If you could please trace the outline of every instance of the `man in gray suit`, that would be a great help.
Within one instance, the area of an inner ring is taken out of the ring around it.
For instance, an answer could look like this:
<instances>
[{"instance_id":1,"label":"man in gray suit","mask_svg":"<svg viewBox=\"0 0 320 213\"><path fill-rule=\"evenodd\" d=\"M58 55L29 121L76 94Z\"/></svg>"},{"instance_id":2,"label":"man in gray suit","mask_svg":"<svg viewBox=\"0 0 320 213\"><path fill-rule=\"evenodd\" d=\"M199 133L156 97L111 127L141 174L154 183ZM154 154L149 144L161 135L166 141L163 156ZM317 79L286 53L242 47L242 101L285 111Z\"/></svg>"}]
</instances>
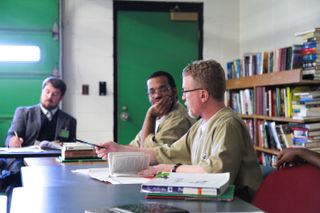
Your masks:
<instances>
[{"instance_id":1,"label":"man in gray suit","mask_svg":"<svg viewBox=\"0 0 320 213\"><path fill-rule=\"evenodd\" d=\"M59 104L65 93L66 89L66 85L60 78L50 77L43 81L40 101L41 103L37 105L25 107L18 107L15 112L13 120L6 139L6 147L21 147L33 145L37 141L57 141L55 140L64 141L73 141L76 137L76 119L59 109Z\"/></svg>"},{"instance_id":2,"label":"man in gray suit","mask_svg":"<svg viewBox=\"0 0 320 213\"><path fill-rule=\"evenodd\" d=\"M32 145L38 142L47 141L48 144L53 144L50 142L58 140L62 142L73 141L76 137L76 126L77 124L76 119L59 109L59 104L63 97L66 91L66 84L61 79L53 77L48 77L43 81L40 102L38 105L23 107L18 107L15 112L12 122L7 135L6 142L5 141L7 147L23 147ZM24 164L23 159L5 158L7 159L0 159L0 191L7 193L9 203L10 200L12 189L17 186L21 186L20 169Z\"/></svg>"}]
</instances>

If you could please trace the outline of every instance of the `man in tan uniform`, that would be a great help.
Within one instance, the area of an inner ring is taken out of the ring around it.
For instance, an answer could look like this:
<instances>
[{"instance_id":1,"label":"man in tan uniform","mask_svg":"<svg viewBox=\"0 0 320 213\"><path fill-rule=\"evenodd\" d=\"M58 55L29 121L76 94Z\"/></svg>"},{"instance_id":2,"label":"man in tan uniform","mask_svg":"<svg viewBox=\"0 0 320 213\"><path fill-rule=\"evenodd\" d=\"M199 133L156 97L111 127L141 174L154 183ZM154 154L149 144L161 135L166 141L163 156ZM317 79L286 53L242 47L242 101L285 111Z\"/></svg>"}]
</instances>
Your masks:
<instances>
[{"instance_id":1,"label":"man in tan uniform","mask_svg":"<svg viewBox=\"0 0 320 213\"><path fill-rule=\"evenodd\" d=\"M153 147L160 146L164 144L170 145L184 135L194 123L196 121L190 117L185 107L178 102L176 84L172 75L164 71L156 71L149 76L147 82L147 94L151 105L148 110L141 130L130 144L135 147Z\"/></svg>"},{"instance_id":2,"label":"man in tan uniform","mask_svg":"<svg viewBox=\"0 0 320 213\"><path fill-rule=\"evenodd\" d=\"M199 121L193 125L187 133L169 147L165 145L151 149L144 148L138 149L109 142L101 144L106 149L97 149L97 155L106 159L108 152L114 151L142 151L150 154L151 164L158 164L140 172L141 175L152 175L159 171L207 173L230 172L230 183L236 185L236 191L237 195L245 200L250 201L254 193L258 188L262 180L262 176L256 155L253 148L248 130L242 120L229 108L225 107L224 102L224 96L226 84L224 71L220 64L213 60L197 61L187 66L183 71L183 99L189 111L189 114L195 117L202 117Z\"/></svg>"}]
</instances>

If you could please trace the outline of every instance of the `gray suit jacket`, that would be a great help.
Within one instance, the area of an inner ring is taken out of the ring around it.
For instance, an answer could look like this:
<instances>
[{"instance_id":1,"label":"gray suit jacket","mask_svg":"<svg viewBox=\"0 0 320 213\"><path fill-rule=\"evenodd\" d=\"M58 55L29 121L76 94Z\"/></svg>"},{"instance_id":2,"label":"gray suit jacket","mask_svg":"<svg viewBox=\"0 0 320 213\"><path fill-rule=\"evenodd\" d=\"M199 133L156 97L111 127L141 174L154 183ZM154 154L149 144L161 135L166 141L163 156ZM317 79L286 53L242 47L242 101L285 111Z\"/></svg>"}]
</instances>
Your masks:
<instances>
[{"instance_id":1,"label":"gray suit jacket","mask_svg":"<svg viewBox=\"0 0 320 213\"><path fill-rule=\"evenodd\" d=\"M33 145L39 134L41 126L41 111L40 104L32 106L24 107L18 107L15 112L10 128L9 128L5 144L8 146L10 139L14 134L15 130L17 132L18 136L24 139L22 146L28 146ZM76 126L77 124L76 119L61 110L57 110L57 123L55 131L55 139L58 139L60 134L68 132L68 137L66 141L71 141L76 138Z\"/></svg>"}]
</instances>

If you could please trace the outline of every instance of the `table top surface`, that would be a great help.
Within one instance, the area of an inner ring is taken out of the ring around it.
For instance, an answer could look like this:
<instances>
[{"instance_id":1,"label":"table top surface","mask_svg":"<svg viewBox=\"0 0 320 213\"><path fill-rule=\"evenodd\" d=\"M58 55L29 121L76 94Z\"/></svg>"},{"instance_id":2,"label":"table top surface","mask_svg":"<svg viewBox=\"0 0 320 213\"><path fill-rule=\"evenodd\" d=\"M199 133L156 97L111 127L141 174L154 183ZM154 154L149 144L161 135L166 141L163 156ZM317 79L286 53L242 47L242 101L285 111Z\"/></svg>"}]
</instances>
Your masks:
<instances>
[{"instance_id":1,"label":"table top surface","mask_svg":"<svg viewBox=\"0 0 320 213\"><path fill-rule=\"evenodd\" d=\"M53 157L60 156L61 154L61 150L48 150L34 151L21 148L21 150L15 149L17 151L7 151L8 148L1 148L0 151L0 158L18 158L37 157Z\"/></svg>"},{"instance_id":2,"label":"table top surface","mask_svg":"<svg viewBox=\"0 0 320 213\"><path fill-rule=\"evenodd\" d=\"M74 170L81 169L107 167L107 164L98 163L90 164L74 164L64 163L59 165L41 166L34 166L22 167L22 175L23 187L15 188L13 192L10 212L14 213L23 212L44 212L48 213L55 212L85 212L85 210L93 210L110 208L117 205L130 204L142 202L157 202L186 209L192 212L262 212L259 209L237 198L231 202L194 201L159 199L145 199L143 194L140 191L140 184L126 184L114 185L92 179L87 175L79 173L75 173Z\"/></svg>"},{"instance_id":3,"label":"table top surface","mask_svg":"<svg viewBox=\"0 0 320 213\"><path fill-rule=\"evenodd\" d=\"M236 198L233 202L219 202L197 201L154 199L145 199L143 194L140 191L140 184L122 184L118 185L106 184L98 184L96 185L86 184L84 185L65 186L45 187L28 187L14 188L11 209L11 213L30 212L37 213L44 212L48 213L67 212L85 212L85 210L93 210L104 209L119 205L139 203L140 202L155 202L178 207L189 210L191 212L259 212L261 211L248 203Z\"/></svg>"}]
</instances>

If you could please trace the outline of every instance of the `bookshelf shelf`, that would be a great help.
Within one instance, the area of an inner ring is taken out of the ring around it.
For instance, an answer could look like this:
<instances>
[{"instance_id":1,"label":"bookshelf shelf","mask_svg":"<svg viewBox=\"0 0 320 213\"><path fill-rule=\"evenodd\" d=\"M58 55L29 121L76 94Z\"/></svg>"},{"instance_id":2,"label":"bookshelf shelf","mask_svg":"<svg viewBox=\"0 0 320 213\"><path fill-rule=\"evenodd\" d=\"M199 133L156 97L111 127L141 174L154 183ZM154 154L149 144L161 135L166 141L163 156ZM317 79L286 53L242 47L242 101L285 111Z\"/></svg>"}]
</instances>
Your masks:
<instances>
[{"instance_id":1,"label":"bookshelf shelf","mask_svg":"<svg viewBox=\"0 0 320 213\"><path fill-rule=\"evenodd\" d=\"M285 122L301 123L312 122L320 122L320 118L311 118L307 120L303 120L295 119L284 117L274 117L258 115L239 115L241 118L246 119L256 119L272 121Z\"/></svg>"},{"instance_id":2,"label":"bookshelf shelf","mask_svg":"<svg viewBox=\"0 0 320 213\"><path fill-rule=\"evenodd\" d=\"M252 105L253 113L260 113L258 114L250 114L248 115L240 114L240 117L247 121L252 122L250 128L252 135L253 139L254 147L257 152L257 154L261 156L262 154L277 155L278 149L274 149L266 148L267 146L261 144L261 129L257 126L261 125L261 122L274 122L278 124L296 123L299 124L316 122L320 122L320 118L313 118L305 120L299 119L294 119L290 117L284 117L284 114L279 114L282 116L270 116L260 115L261 111L261 108L258 108L261 98L259 100L259 94L261 97L261 88L265 87L269 90L273 90L281 88L290 87L291 88L297 86L306 86L320 85L320 80L302 80L302 69L294 69L292 70L282 71L251 76L234 79L228 79L226 85L227 91L230 91L230 93L238 93L242 90L244 95L243 99L247 101L245 91L244 90L250 89L253 96L253 100L245 104ZM230 99L230 104L235 100L232 100L233 95ZM250 113L249 110L245 113Z\"/></svg>"},{"instance_id":3,"label":"bookshelf shelf","mask_svg":"<svg viewBox=\"0 0 320 213\"><path fill-rule=\"evenodd\" d=\"M320 84L320 81L308 80L303 80L302 77L302 73L301 69L295 69L293 70L283 71L264 74L260 75L256 75L248 77L244 77L236 79L231 79L227 80L226 85L227 90L235 90L249 88L253 88L259 86L281 86L294 84L297 85Z\"/></svg>"}]
</instances>

